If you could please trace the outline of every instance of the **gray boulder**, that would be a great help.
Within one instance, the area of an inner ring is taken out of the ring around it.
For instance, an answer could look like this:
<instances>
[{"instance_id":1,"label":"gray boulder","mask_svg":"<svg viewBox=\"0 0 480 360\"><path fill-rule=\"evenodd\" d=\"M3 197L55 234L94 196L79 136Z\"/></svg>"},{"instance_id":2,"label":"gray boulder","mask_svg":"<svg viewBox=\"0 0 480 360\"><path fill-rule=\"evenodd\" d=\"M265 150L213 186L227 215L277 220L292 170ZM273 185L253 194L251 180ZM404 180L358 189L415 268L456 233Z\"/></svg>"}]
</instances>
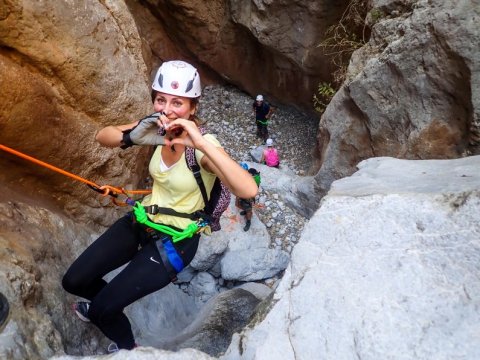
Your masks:
<instances>
[{"instance_id":1,"label":"gray boulder","mask_svg":"<svg viewBox=\"0 0 480 360\"><path fill-rule=\"evenodd\" d=\"M442 0L416 1L379 0L370 2L373 8L367 18L372 28L372 33L367 44L354 52L349 64L346 81L331 101L320 121L317 140L320 168L314 179L316 203L328 192L332 181L354 174L356 164L367 158L386 156L411 159L450 159L480 152L478 137L480 132L480 31L477 24L480 20L480 4L478 0L446 1ZM300 188L298 196L303 196Z\"/></svg>"},{"instance_id":2,"label":"gray boulder","mask_svg":"<svg viewBox=\"0 0 480 360\"><path fill-rule=\"evenodd\" d=\"M360 164L360 170L353 176L333 183L332 189L306 227L300 241L293 250L291 262L273 297L270 312L254 326L233 337L231 345L222 359L354 359L479 359L480 353L477 338L480 315L480 248L478 244L480 224L480 156L453 160L430 160L412 161L389 158L369 159Z\"/></svg>"}]
</instances>

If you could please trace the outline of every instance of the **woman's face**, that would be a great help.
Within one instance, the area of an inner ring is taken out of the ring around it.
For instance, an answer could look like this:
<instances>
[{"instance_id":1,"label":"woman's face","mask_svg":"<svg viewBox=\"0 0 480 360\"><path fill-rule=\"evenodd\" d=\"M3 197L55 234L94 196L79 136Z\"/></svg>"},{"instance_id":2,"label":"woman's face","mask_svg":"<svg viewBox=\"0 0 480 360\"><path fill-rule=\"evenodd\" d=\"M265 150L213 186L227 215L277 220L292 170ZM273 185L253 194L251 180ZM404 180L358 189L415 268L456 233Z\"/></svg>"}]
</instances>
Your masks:
<instances>
[{"instance_id":1,"label":"woman's face","mask_svg":"<svg viewBox=\"0 0 480 360\"><path fill-rule=\"evenodd\" d=\"M195 114L195 106L190 98L173 95L157 92L155 96L153 104L155 112L159 112L163 111L170 120L174 120L178 118L189 119L191 115Z\"/></svg>"}]
</instances>

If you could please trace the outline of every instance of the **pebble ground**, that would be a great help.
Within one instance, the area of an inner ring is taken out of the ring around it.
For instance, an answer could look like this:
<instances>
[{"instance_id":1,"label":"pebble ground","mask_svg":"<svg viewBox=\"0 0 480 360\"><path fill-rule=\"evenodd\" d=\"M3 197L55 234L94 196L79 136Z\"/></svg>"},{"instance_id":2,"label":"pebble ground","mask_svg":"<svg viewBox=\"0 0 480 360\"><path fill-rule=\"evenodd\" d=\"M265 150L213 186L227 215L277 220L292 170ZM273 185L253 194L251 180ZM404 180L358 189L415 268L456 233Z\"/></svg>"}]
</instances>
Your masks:
<instances>
[{"instance_id":1,"label":"pebble ground","mask_svg":"<svg viewBox=\"0 0 480 360\"><path fill-rule=\"evenodd\" d=\"M233 87L217 86L207 86L204 90L200 103L199 116L205 123L208 132L216 135L218 139L232 158L237 161L253 161L249 151L263 144L262 140L256 137L256 126L252 106L255 99ZM312 163L319 118L305 114L294 108L270 103L274 108L274 113L269 123L269 135L274 141L274 145L280 153L282 167L288 167L298 175L303 176L307 174ZM285 204L282 200L281 195L264 190L261 186L254 211L266 226L271 237L271 246L280 247L289 252L298 240L305 223L306 219Z\"/></svg>"}]
</instances>

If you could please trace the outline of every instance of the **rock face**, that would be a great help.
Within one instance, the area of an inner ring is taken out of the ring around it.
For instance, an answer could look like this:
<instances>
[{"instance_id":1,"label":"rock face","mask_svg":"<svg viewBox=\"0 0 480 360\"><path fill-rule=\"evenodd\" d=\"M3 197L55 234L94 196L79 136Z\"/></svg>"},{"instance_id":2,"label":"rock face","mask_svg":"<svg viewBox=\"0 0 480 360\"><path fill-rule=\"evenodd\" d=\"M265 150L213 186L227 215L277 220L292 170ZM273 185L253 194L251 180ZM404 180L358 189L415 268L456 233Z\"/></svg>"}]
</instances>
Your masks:
<instances>
[{"instance_id":1,"label":"rock face","mask_svg":"<svg viewBox=\"0 0 480 360\"><path fill-rule=\"evenodd\" d=\"M347 81L333 99L321 119L317 140L320 170L316 175L314 186L319 197L325 194L333 180L352 174L358 161L375 156L389 156L412 159L456 158L471 153L479 153L478 139L480 120L480 48L474 45L480 43L480 29L475 25L480 19L480 7L478 1L462 1L454 4L438 1L397 2L393 1L374 1L369 17L371 22L375 19L370 40L367 45L354 53L349 66Z\"/></svg>"},{"instance_id":2,"label":"rock face","mask_svg":"<svg viewBox=\"0 0 480 360\"><path fill-rule=\"evenodd\" d=\"M318 46L324 30L338 20L349 1L194 1L148 0L106 1L84 0L72 2L10 0L0 6L0 142L98 184L139 188L148 154L140 149L101 149L94 141L94 134L102 126L136 120L151 112L149 84L154 69L161 61L181 57L199 66L205 83L227 81L253 94L260 92L285 103L308 107L319 80L329 80L332 69ZM469 339L478 320L478 282L478 219L471 214L478 213L478 180L467 165L465 173L455 172L458 163L446 162L448 169L441 171L429 162L425 172L436 176L426 178L421 167L409 167L413 163L373 160L363 164L353 191L339 181L314 217L273 303L274 309L256 329L240 340L244 359L257 354L283 359L293 353L313 358L318 356L384 358L392 353L431 358L433 353L450 357L479 358ZM378 155L411 159L452 158L479 153L480 125L479 0L446 3L440 0L399 1L373 0L368 20L373 27L371 40L353 55L346 80L321 119L317 138L318 174L288 184L277 182L271 186L285 191L284 200L311 216L334 180L351 175L359 161ZM0 203L0 286L11 303L12 313L0 340L0 358L46 358L60 353L89 354L103 346L94 330L81 328L66 316L70 299L59 287L61 275L73 258L91 241L91 236L123 213L86 189L85 185L4 152L0 156L0 189L4 195ZM286 254L272 250L262 259L275 266L268 270L253 268L260 256L235 264L251 266L254 271L241 280L260 280L286 266ZM398 182L410 173L418 175L392 187L370 177L367 185L359 179L376 166L383 168ZM231 247L229 258L215 270L239 281L245 267L233 273L225 263L239 260ZM322 347L316 347L319 341L303 342L311 334L320 336ZM438 176L451 180L455 187L436 181ZM256 301L247 295L245 301L251 311ZM226 356L235 358L237 349L232 346ZM202 357L197 352L183 351L193 358ZM397 189L409 190L410 195L398 195ZM209 286L212 274L201 275Z\"/></svg>"},{"instance_id":3,"label":"rock face","mask_svg":"<svg viewBox=\"0 0 480 360\"><path fill-rule=\"evenodd\" d=\"M263 93L285 103L292 103L311 110L313 96L321 79L330 79L331 67L329 59L318 45L328 27L337 21L347 5L349 1L304 1L294 0L274 1L252 0L234 1L197 1L149 0L144 2L150 11L142 9L132 1L128 2L142 34L150 48L147 52L167 60L179 52L214 73L252 94ZM174 50L165 51L170 44ZM161 31L151 31L161 27Z\"/></svg>"},{"instance_id":4,"label":"rock face","mask_svg":"<svg viewBox=\"0 0 480 360\"><path fill-rule=\"evenodd\" d=\"M129 187L136 187L140 176L136 170L145 154L139 156L136 150L126 151L119 156L118 150L101 150L94 140L94 134L102 125L136 120L145 115L149 108L149 92L146 86L147 71L141 56L141 42L134 23L125 6L117 2L106 6L94 1L76 2L74 6L66 2L26 2L10 1L2 5L0 16L0 86L3 102L0 112L0 143L78 175L92 180L100 185L106 184ZM85 191L85 186L13 156L7 156L2 152L0 177L2 182L31 196L55 199L56 205L78 219L86 219L105 225L111 222L112 215L102 210L98 215L99 204L91 199L92 192Z\"/></svg>"},{"instance_id":5,"label":"rock face","mask_svg":"<svg viewBox=\"0 0 480 360\"><path fill-rule=\"evenodd\" d=\"M0 201L0 290L10 302L10 318L1 332L0 341L0 359L46 359L56 354L60 354L66 351L71 354L78 354L88 353L99 346L97 340L99 332L92 328L80 327L72 315L70 307L72 300L60 286L62 276L66 268L80 248L84 248L91 236L91 230L84 225L78 224L62 215L39 206L28 203L29 199L15 196L9 191L10 201ZM6 193L3 187L1 193Z\"/></svg>"},{"instance_id":6,"label":"rock face","mask_svg":"<svg viewBox=\"0 0 480 360\"><path fill-rule=\"evenodd\" d=\"M274 296L271 309L264 319L235 336L228 351L221 359L353 359L478 359L480 352L476 335L480 318L479 295L480 257L479 244L480 176L478 172L480 156L454 160L399 160L391 158L372 158L361 163L359 171L352 176L333 183L332 189L306 227L300 241L293 250L291 262Z\"/></svg>"}]
</instances>

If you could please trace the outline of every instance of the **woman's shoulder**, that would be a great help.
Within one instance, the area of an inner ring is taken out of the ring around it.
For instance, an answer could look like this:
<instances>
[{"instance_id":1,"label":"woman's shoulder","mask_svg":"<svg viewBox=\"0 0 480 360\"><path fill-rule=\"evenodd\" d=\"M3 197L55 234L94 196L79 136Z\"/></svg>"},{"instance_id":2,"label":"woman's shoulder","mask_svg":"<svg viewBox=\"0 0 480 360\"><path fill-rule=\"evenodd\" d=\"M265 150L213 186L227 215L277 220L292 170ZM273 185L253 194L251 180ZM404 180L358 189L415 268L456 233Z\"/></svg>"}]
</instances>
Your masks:
<instances>
[{"instance_id":1,"label":"woman's shoulder","mask_svg":"<svg viewBox=\"0 0 480 360\"><path fill-rule=\"evenodd\" d=\"M215 135L208 133L204 134L203 133L203 137L208 141L217 147L221 147L221 145L219 141L218 140Z\"/></svg>"},{"instance_id":2,"label":"woman's shoulder","mask_svg":"<svg viewBox=\"0 0 480 360\"><path fill-rule=\"evenodd\" d=\"M221 148L222 146L218 140L217 139L215 135L207 133L206 133L201 136L205 137L203 138L215 146ZM197 161L200 165L202 161L203 156L204 158L204 154L202 151L198 150L195 151Z\"/></svg>"}]
</instances>

